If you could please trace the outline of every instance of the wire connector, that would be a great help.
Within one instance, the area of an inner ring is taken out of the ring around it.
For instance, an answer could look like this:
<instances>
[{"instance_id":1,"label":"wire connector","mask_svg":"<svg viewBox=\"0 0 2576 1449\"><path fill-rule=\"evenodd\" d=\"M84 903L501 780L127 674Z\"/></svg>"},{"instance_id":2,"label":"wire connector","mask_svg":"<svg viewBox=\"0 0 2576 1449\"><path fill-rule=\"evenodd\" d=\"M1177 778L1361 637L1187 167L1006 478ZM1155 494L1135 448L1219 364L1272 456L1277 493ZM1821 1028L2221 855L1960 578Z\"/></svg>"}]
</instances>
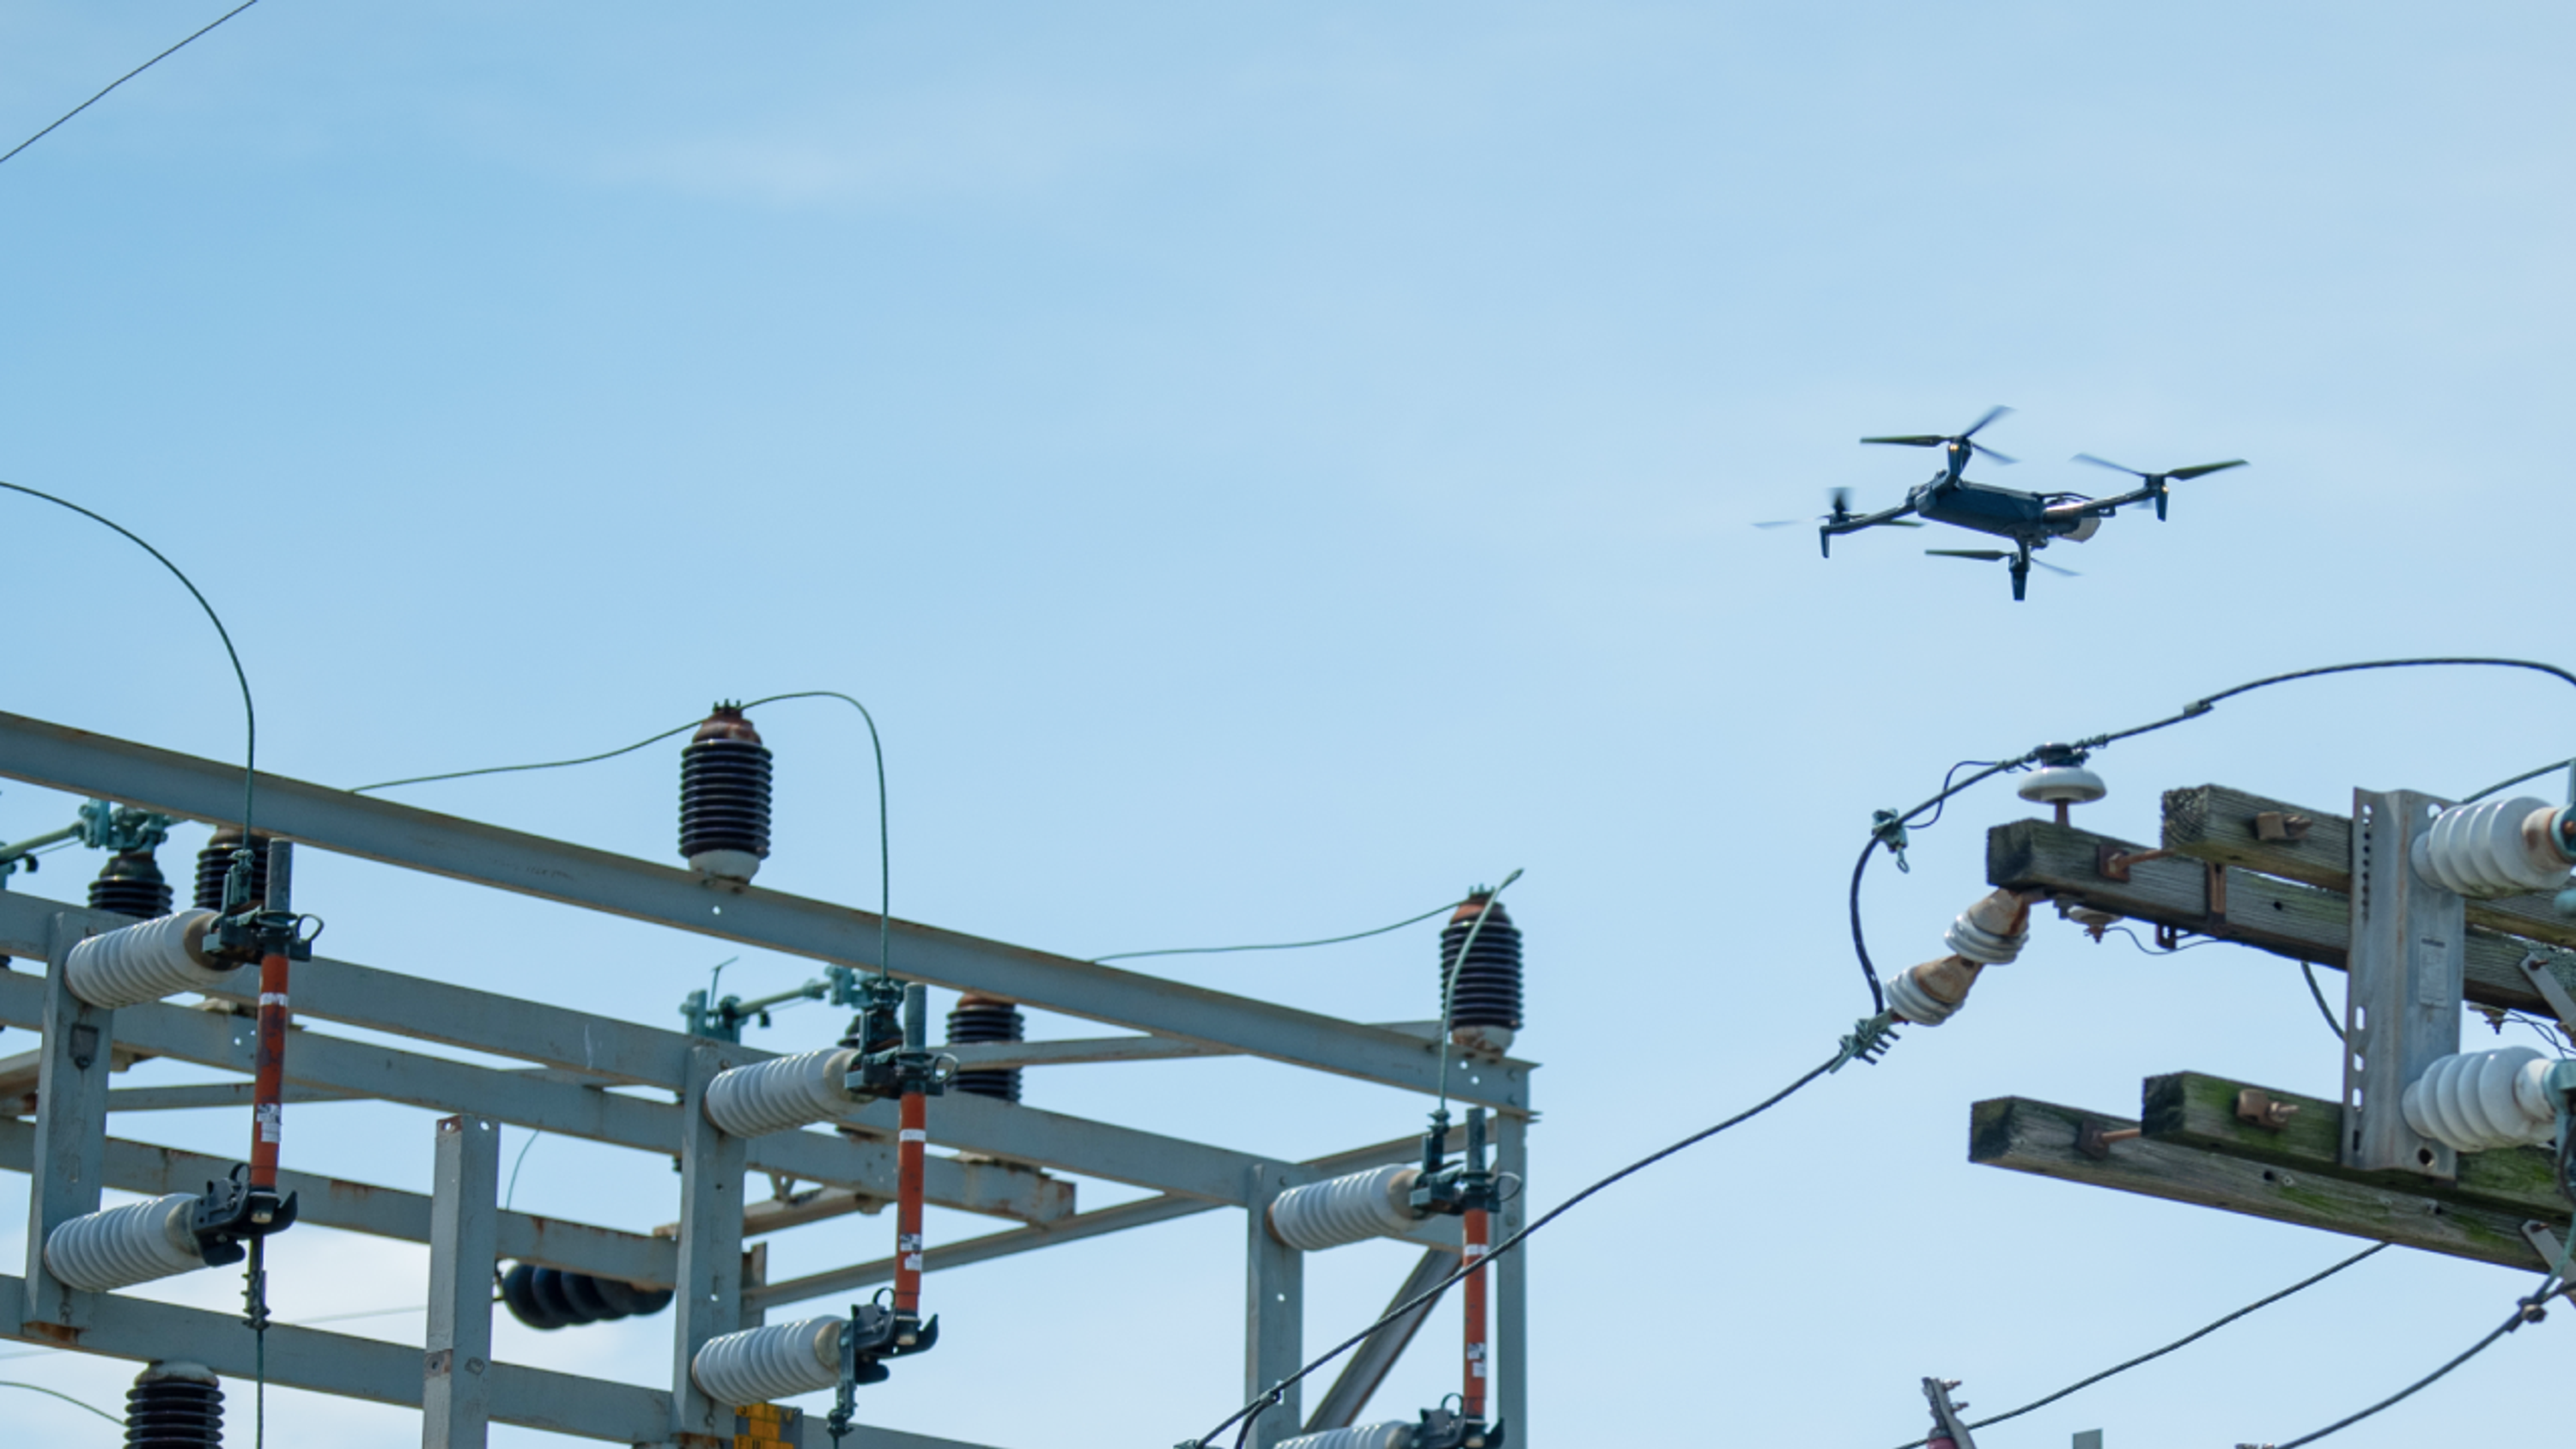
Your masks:
<instances>
[{"instance_id":1,"label":"wire connector","mask_svg":"<svg viewBox=\"0 0 2576 1449\"><path fill-rule=\"evenodd\" d=\"M1910 842L1901 816L1894 810L1880 809L1873 812L1871 836L1885 846L1894 857L1900 872L1911 873L1905 852Z\"/></svg>"},{"instance_id":2,"label":"wire connector","mask_svg":"<svg viewBox=\"0 0 2576 1449\"><path fill-rule=\"evenodd\" d=\"M1875 1015L1857 1020L1854 1031L1841 1037L1839 1054L1828 1068L1828 1072L1837 1072L1844 1066L1856 1060L1873 1066L1897 1041L1895 1012L1883 1011Z\"/></svg>"}]
</instances>

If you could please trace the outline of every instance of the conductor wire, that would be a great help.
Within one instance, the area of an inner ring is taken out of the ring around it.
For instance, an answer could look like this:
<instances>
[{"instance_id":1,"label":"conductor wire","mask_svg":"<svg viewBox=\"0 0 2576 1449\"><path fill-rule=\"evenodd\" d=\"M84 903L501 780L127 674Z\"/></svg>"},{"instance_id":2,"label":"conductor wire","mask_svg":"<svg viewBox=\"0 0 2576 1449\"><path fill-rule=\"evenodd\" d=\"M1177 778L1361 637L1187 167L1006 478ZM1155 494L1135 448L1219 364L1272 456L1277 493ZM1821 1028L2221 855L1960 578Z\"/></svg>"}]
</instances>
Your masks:
<instances>
[{"instance_id":1,"label":"conductor wire","mask_svg":"<svg viewBox=\"0 0 2576 1449\"><path fill-rule=\"evenodd\" d=\"M117 79L91 97L4 154L0 154L0 163L4 163L67 122L125 83L252 6L258 0L244 0L240 4Z\"/></svg>"}]
</instances>

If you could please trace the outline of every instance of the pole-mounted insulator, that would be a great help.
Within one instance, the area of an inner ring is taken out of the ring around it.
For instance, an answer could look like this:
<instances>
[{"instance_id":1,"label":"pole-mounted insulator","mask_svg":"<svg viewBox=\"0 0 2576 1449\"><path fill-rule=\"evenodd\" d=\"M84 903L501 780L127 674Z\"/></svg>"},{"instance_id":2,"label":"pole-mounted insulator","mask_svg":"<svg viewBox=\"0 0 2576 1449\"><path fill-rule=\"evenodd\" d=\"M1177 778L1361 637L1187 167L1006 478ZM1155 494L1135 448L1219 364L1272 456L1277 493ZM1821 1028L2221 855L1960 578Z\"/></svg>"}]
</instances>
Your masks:
<instances>
[{"instance_id":1,"label":"pole-mounted insulator","mask_svg":"<svg viewBox=\"0 0 2576 1449\"><path fill-rule=\"evenodd\" d=\"M244 846L244 836L239 826L224 826L217 829L196 857L192 903L198 910L219 911L224 910L226 880L236 852ZM251 840L252 858L249 899L262 902L266 896L268 836L260 835Z\"/></svg>"},{"instance_id":2,"label":"pole-mounted insulator","mask_svg":"<svg viewBox=\"0 0 2576 1449\"><path fill-rule=\"evenodd\" d=\"M1979 974L1989 965L2009 964L2029 940L2029 909L2035 895L1998 888L1958 915L1944 933L1949 955L1910 968L1887 983L1888 1004L1900 1020L1928 1026L1941 1024L1961 1009Z\"/></svg>"},{"instance_id":3,"label":"pole-mounted insulator","mask_svg":"<svg viewBox=\"0 0 2576 1449\"><path fill-rule=\"evenodd\" d=\"M1440 938L1440 984L1454 1042L1507 1051L1522 1023L1522 938L1503 907L1480 886L1453 913ZM1472 932L1475 938L1469 959L1461 965L1456 958ZM1475 928L1479 915L1486 917L1481 930Z\"/></svg>"},{"instance_id":4,"label":"pole-mounted insulator","mask_svg":"<svg viewBox=\"0 0 2576 1449\"><path fill-rule=\"evenodd\" d=\"M849 1329L847 1319L821 1317L745 1330L712 1338L699 1349L691 1361L691 1377L701 1391L721 1405L735 1407L768 1402L833 1387L840 1379L842 1335Z\"/></svg>"},{"instance_id":5,"label":"pole-mounted insulator","mask_svg":"<svg viewBox=\"0 0 2576 1449\"><path fill-rule=\"evenodd\" d=\"M229 975L232 966L215 957L208 937L218 918L212 911L191 910L142 922L78 941L69 951L65 982L71 993L93 1007L115 1009L160 1000L179 992L208 990Z\"/></svg>"},{"instance_id":6,"label":"pole-mounted insulator","mask_svg":"<svg viewBox=\"0 0 2576 1449\"><path fill-rule=\"evenodd\" d=\"M542 1331L656 1314L669 1305L675 1294L670 1288L647 1288L616 1280L521 1263L513 1266L502 1277L500 1289L505 1308L522 1324Z\"/></svg>"},{"instance_id":7,"label":"pole-mounted insulator","mask_svg":"<svg viewBox=\"0 0 2576 1449\"><path fill-rule=\"evenodd\" d=\"M47 1235L43 1257L48 1272L68 1286L90 1292L108 1292L207 1267L192 1227L192 1214L198 1200L193 1194L179 1193L110 1208L61 1222Z\"/></svg>"},{"instance_id":8,"label":"pole-mounted insulator","mask_svg":"<svg viewBox=\"0 0 2576 1449\"><path fill-rule=\"evenodd\" d=\"M947 1045L1019 1043L1024 1039L1025 1019L1015 1004L1001 999L970 994L963 996L946 1017ZM1022 1074L1019 1068L960 1070L955 1076L950 1089L958 1092L1017 1103L1021 1100Z\"/></svg>"},{"instance_id":9,"label":"pole-mounted insulator","mask_svg":"<svg viewBox=\"0 0 2576 1449\"><path fill-rule=\"evenodd\" d=\"M1267 1213L1271 1233L1287 1246L1310 1252L1407 1232L1422 1220L1409 1203L1421 1169L1409 1165L1388 1165L1288 1189L1273 1200Z\"/></svg>"},{"instance_id":10,"label":"pole-mounted insulator","mask_svg":"<svg viewBox=\"0 0 2576 1449\"><path fill-rule=\"evenodd\" d=\"M849 1048L827 1048L728 1069L710 1080L703 1098L706 1118L730 1136L751 1138L826 1121L855 1100L844 1084L859 1053Z\"/></svg>"},{"instance_id":11,"label":"pole-mounted insulator","mask_svg":"<svg viewBox=\"0 0 2576 1449\"><path fill-rule=\"evenodd\" d=\"M2576 863L2576 806L2553 807L2538 799L2526 797L2449 807L2412 843L2409 860L2419 876L2466 897L2495 898L2537 891L2556 891L2569 885L2569 866Z\"/></svg>"},{"instance_id":12,"label":"pole-mounted insulator","mask_svg":"<svg viewBox=\"0 0 2576 1449\"><path fill-rule=\"evenodd\" d=\"M1418 1427L1415 1422L1391 1421L1382 1423L1325 1430L1280 1441L1275 1449L1412 1449Z\"/></svg>"},{"instance_id":13,"label":"pole-mounted insulator","mask_svg":"<svg viewBox=\"0 0 2576 1449\"><path fill-rule=\"evenodd\" d=\"M748 882L769 852L773 758L739 705L718 704L682 753L679 851L693 870L722 879Z\"/></svg>"},{"instance_id":14,"label":"pole-mounted insulator","mask_svg":"<svg viewBox=\"0 0 2576 1449\"><path fill-rule=\"evenodd\" d=\"M91 908L146 920L166 915L174 902L174 890L159 869L153 851L147 848L119 852L109 857L98 876L88 886L88 903Z\"/></svg>"},{"instance_id":15,"label":"pole-mounted insulator","mask_svg":"<svg viewBox=\"0 0 2576 1449\"><path fill-rule=\"evenodd\" d=\"M2548 1082L2556 1062L2533 1049L2517 1046L2443 1057L2430 1064L2404 1091L2400 1102L2405 1120L2417 1133L2463 1153L2550 1142L2558 1131L2560 1105Z\"/></svg>"},{"instance_id":16,"label":"pole-mounted insulator","mask_svg":"<svg viewBox=\"0 0 2576 1449\"><path fill-rule=\"evenodd\" d=\"M222 1449L223 1396L219 1376L202 1364L172 1360L148 1364L127 1393L124 1442L128 1449Z\"/></svg>"}]
</instances>

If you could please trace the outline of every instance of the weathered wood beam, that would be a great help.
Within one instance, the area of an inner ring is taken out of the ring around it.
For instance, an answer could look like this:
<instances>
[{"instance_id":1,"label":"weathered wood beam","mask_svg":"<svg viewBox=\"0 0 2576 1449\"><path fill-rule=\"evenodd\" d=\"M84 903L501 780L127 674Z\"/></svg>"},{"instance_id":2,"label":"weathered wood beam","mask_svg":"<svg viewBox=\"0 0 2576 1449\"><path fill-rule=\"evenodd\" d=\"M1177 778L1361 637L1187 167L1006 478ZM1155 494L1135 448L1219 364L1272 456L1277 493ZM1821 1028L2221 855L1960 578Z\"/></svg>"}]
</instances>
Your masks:
<instances>
[{"instance_id":1,"label":"weathered wood beam","mask_svg":"<svg viewBox=\"0 0 2576 1449\"><path fill-rule=\"evenodd\" d=\"M2337 1150L2342 1114L2338 1103L2200 1073L2177 1073L2146 1079L2141 1122L2147 1139L2409 1192L2424 1191L2426 1178L2412 1173L2373 1174L2344 1169ZM2530 1218L2564 1217L2571 1207L2555 1185L2552 1155L2529 1147L2459 1154L2458 1178L2446 1194L2458 1200ZM2278 1127L2252 1122L2239 1113L2240 1100L2249 1091L2290 1110L2278 1117Z\"/></svg>"},{"instance_id":2,"label":"weathered wood beam","mask_svg":"<svg viewBox=\"0 0 2576 1449\"><path fill-rule=\"evenodd\" d=\"M2346 895L2224 864L2176 855L2134 860L2125 866L2125 882L2105 873L2105 857L2151 855L2154 848L2042 820L2024 820L1993 828L1988 834L1987 871L1990 885L2049 890L2062 899L2150 923L2244 944L2295 960L2344 969L2350 934L2350 905ZM2472 925L2467 937L2465 997L2469 1002L2526 1011L2546 1011L2546 1005L2522 974L2519 963L2535 949L2530 942Z\"/></svg>"},{"instance_id":3,"label":"weathered wood beam","mask_svg":"<svg viewBox=\"0 0 2576 1449\"><path fill-rule=\"evenodd\" d=\"M2302 1170L2198 1147L2144 1137L2110 1143L2104 1157L2089 1156L2077 1146L2078 1133L2088 1123L2110 1131L2140 1127L2136 1121L2026 1099L2006 1098L1977 1103L1972 1111L1971 1162L2199 1205L2536 1272L2547 1266L2520 1231L2528 1215L2465 1200L2418 1178L2405 1188L2350 1180L2324 1171ZM2563 1210L2545 1219L2556 1232L2565 1233L2568 1214Z\"/></svg>"},{"instance_id":4,"label":"weathered wood beam","mask_svg":"<svg viewBox=\"0 0 2576 1449\"><path fill-rule=\"evenodd\" d=\"M2216 785L2170 790L2163 796L2164 848L2198 859L2216 861L2349 895L2353 826L2348 815L2316 810ZM2466 902L2469 925L2576 950L2576 922L2557 914L2547 894L2535 893L2499 899ZM2265 840L2257 833L2256 820L2266 815L2306 820L2301 838Z\"/></svg>"}]
</instances>

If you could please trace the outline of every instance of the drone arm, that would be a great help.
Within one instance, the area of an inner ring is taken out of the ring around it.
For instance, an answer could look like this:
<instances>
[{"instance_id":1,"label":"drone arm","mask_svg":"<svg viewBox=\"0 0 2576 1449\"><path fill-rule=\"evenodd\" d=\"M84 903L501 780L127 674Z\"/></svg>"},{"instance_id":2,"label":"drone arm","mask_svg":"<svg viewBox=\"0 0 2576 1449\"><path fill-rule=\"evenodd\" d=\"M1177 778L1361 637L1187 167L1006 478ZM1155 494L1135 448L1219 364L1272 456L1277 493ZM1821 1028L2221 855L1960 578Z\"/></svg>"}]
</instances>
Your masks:
<instances>
[{"instance_id":1,"label":"drone arm","mask_svg":"<svg viewBox=\"0 0 2576 1449\"><path fill-rule=\"evenodd\" d=\"M1823 525L1823 531L1827 536L1853 532L1897 521L1917 511L1915 504L1910 501L1895 507L1869 514L1856 516Z\"/></svg>"}]
</instances>

